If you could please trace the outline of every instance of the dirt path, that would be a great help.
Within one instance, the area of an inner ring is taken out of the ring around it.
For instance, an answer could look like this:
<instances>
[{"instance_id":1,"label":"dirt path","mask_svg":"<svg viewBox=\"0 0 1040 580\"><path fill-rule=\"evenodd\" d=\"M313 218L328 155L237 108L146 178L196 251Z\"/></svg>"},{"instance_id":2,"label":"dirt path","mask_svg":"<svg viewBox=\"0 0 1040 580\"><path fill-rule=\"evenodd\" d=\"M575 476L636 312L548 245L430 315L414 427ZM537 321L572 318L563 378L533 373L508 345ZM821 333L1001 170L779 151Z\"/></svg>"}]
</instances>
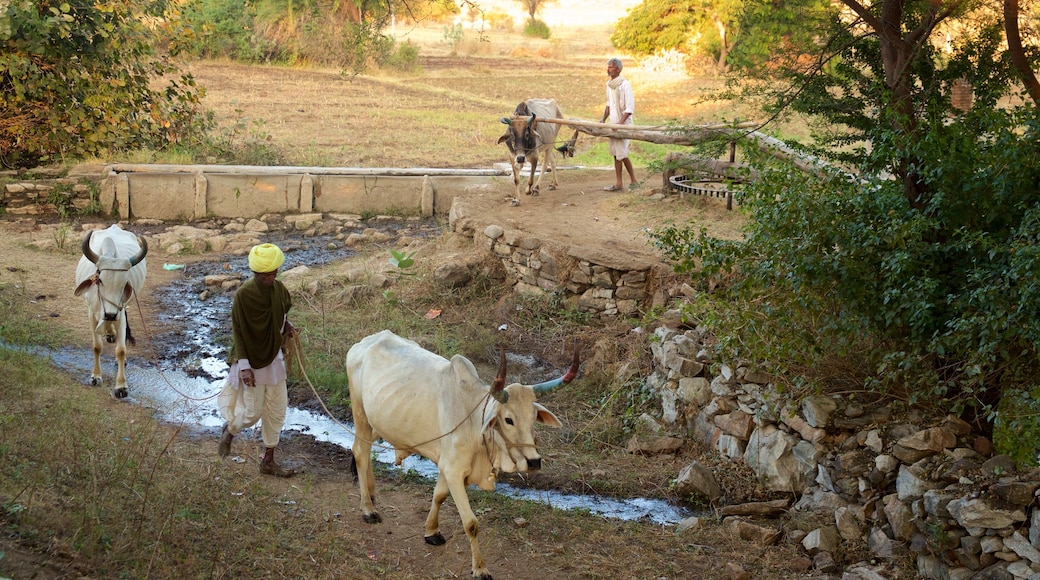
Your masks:
<instances>
[{"instance_id":1,"label":"dirt path","mask_svg":"<svg viewBox=\"0 0 1040 580\"><path fill-rule=\"evenodd\" d=\"M488 223L494 223L508 229L517 229L562 245L590 246L649 256L660 254L649 245L648 231L667 225L689 225L707 228L712 234L727 238L737 237L744 221L739 211L727 211L724 199L700 197L681 199L675 194L662 195L661 175L639 172L639 188L630 191L608 192L603 189L613 184L613 170L566 168L559 171L559 187L555 190L549 190L550 176L544 177L540 195L528 196L521 193L519 205L513 205L514 191L512 178L504 178L488 191L469 194L460 200L469 215Z\"/></svg>"}]
</instances>

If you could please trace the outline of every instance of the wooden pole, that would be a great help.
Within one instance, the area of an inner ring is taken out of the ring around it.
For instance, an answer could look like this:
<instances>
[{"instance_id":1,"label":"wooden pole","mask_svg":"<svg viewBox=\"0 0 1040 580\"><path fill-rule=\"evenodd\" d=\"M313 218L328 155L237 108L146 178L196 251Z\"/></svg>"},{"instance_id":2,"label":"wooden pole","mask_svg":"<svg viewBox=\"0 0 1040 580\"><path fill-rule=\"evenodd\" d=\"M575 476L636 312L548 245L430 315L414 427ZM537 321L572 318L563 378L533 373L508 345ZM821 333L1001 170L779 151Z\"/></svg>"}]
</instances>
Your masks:
<instances>
[{"instance_id":1,"label":"wooden pole","mask_svg":"<svg viewBox=\"0 0 1040 580\"><path fill-rule=\"evenodd\" d=\"M750 128L758 126L756 122L745 122L734 124L725 124L721 123L706 125L696 125L687 127L664 125L656 125L612 124L595 122L572 118L570 119L539 117L536 122L545 122L582 128L647 131L657 131L704 130L710 130Z\"/></svg>"},{"instance_id":2,"label":"wooden pole","mask_svg":"<svg viewBox=\"0 0 1040 580\"><path fill-rule=\"evenodd\" d=\"M754 122L745 122L734 124L695 125L686 127L661 125L651 126L607 124L577 119L547 118L539 118L537 122L546 122L575 127L580 132L598 137L616 138L638 140L661 144L690 145L726 138L731 141L731 156L735 158L735 142L740 141L749 141L760 150L776 157L790 160L801 170L813 173L821 173L829 164L818 158L795 150L780 140L756 131L744 131L759 125Z\"/></svg>"}]
</instances>

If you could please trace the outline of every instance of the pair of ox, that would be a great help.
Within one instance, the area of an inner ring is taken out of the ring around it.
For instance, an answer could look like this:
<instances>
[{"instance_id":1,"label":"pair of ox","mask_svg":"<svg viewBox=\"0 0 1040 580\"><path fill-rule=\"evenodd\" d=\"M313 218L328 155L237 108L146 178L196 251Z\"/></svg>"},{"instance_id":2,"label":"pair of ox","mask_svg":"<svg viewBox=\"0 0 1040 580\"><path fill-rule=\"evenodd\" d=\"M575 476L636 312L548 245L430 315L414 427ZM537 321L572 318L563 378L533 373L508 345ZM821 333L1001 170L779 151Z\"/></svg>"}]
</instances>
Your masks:
<instances>
[{"instance_id":1,"label":"pair of ox","mask_svg":"<svg viewBox=\"0 0 1040 580\"><path fill-rule=\"evenodd\" d=\"M529 99L518 104L511 118L502 116L501 122L507 126L506 131L498 140L498 144L505 143L511 155L510 159L513 172L516 202L520 196L520 175L526 163L530 163L530 171L525 193L529 195L538 195L542 177L547 169L552 173L550 189L557 189L558 183L554 148L559 128L559 123L543 121L546 119L563 119L562 111L554 99ZM566 157L574 155L577 131L571 139L555 149ZM542 173L537 171L540 158L543 162ZM536 183L534 176L538 174Z\"/></svg>"},{"instance_id":2,"label":"pair of ox","mask_svg":"<svg viewBox=\"0 0 1040 580\"><path fill-rule=\"evenodd\" d=\"M83 297L87 305L88 319L92 329L94 364L91 376L91 385L98 385L102 383L100 359L103 345L101 338L105 337L107 343L114 343L117 363L117 375L111 392L115 398L125 398L128 394L125 374L126 344L136 344L129 328L125 310L126 304L144 285L146 274L146 255L149 249L145 239L125 230L115 224L106 229L88 232L82 241L82 256L77 264L74 295Z\"/></svg>"},{"instance_id":3,"label":"pair of ox","mask_svg":"<svg viewBox=\"0 0 1040 580\"><path fill-rule=\"evenodd\" d=\"M352 464L359 483L363 521L373 524L382 522L373 502L375 489L371 452L374 440L380 437L395 448L397 464L410 454L420 454L437 464L439 473L423 537L429 545L442 545L446 542L439 529L439 508L450 493L458 511L472 550L472 577L487 580L491 577L477 543L478 523L468 501L466 485L474 484L485 490L494 490L497 472L526 472L540 469L541 463L533 429L536 422L559 428L561 424L555 415L535 401L536 397L573 380L580 365L577 345L570 368L562 377L534 385L506 384L506 357L503 349L498 374L490 387L480 379L472 362L457 354L449 360L428 351L416 343L386 330L362 339L349 350L346 359L351 405L356 430Z\"/></svg>"}]
</instances>

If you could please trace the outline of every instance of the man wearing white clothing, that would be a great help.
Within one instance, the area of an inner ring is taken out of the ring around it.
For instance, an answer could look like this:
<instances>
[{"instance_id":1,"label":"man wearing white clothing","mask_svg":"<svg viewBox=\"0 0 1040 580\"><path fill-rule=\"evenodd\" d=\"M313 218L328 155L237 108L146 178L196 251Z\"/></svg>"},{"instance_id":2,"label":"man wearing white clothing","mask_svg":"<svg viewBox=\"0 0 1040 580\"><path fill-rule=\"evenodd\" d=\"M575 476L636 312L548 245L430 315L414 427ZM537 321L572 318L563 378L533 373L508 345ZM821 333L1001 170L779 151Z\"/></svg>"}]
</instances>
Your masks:
<instances>
[{"instance_id":1,"label":"man wearing white clothing","mask_svg":"<svg viewBox=\"0 0 1040 580\"><path fill-rule=\"evenodd\" d=\"M631 83L620 75L622 68L622 64L619 58L610 58L607 64L607 73L610 78L606 85L606 105L601 122L605 122L609 119L610 124L630 125L634 124L634 95ZM636 180L632 163L628 156L629 139L609 138L608 142L609 150L614 159L614 164L616 181L614 185L603 188L607 191L618 191L623 189L622 172L622 167L626 168L630 179L630 188L637 188Z\"/></svg>"}]
</instances>

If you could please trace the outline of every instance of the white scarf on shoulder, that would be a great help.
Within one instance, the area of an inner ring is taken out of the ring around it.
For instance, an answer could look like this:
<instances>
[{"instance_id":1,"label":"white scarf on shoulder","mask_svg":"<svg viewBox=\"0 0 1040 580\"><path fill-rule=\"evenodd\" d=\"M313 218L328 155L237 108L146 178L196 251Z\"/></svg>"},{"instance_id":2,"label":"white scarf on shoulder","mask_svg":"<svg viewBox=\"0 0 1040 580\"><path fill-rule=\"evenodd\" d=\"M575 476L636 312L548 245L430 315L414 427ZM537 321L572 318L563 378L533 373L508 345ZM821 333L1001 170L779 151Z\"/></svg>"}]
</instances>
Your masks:
<instances>
[{"instance_id":1,"label":"white scarf on shoulder","mask_svg":"<svg viewBox=\"0 0 1040 580\"><path fill-rule=\"evenodd\" d=\"M614 105L619 108L621 107L621 98L620 87L625 81L624 77L620 75L611 79L607 82L607 86L612 92ZM622 113L620 110L615 113L619 118Z\"/></svg>"}]
</instances>

